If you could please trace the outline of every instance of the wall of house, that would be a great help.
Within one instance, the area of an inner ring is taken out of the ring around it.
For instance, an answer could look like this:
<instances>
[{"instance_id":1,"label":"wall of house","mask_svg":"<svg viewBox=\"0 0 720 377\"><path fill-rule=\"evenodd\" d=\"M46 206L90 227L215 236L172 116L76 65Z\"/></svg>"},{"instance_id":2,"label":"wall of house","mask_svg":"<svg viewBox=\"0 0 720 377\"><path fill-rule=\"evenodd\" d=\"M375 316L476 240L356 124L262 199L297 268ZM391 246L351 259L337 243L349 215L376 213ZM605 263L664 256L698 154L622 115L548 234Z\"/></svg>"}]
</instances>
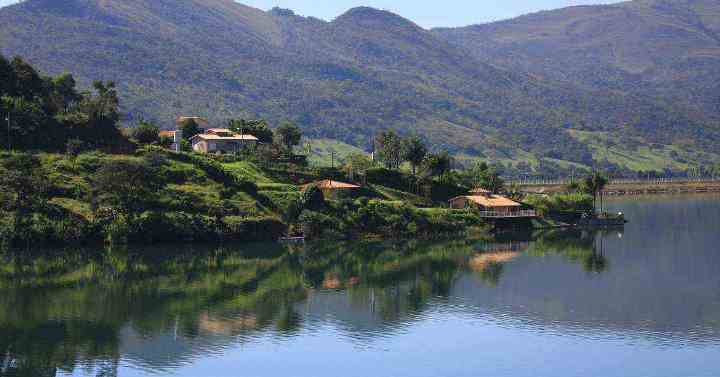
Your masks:
<instances>
[{"instance_id":1,"label":"wall of house","mask_svg":"<svg viewBox=\"0 0 720 377\"><path fill-rule=\"evenodd\" d=\"M454 209L462 209L467 208L468 204L468 200L465 198L456 198L456 199L450 201L450 207Z\"/></svg>"},{"instance_id":2,"label":"wall of house","mask_svg":"<svg viewBox=\"0 0 720 377\"><path fill-rule=\"evenodd\" d=\"M208 146L206 141L198 141L193 144L193 149L195 152L204 153L208 153Z\"/></svg>"}]
</instances>

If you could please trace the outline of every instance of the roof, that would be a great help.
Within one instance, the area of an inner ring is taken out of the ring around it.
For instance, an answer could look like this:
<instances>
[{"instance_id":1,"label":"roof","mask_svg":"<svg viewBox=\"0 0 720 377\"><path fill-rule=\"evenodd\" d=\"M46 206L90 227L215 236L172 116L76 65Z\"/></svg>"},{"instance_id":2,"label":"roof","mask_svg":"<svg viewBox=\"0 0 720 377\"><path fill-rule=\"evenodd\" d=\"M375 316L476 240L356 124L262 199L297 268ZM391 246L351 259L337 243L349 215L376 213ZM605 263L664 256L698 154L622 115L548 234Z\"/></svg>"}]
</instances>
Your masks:
<instances>
[{"instance_id":1,"label":"roof","mask_svg":"<svg viewBox=\"0 0 720 377\"><path fill-rule=\"evenodd\" d=\"M222 141L258 141L259 139L252 135L248 134L229 136L221 136L213 134L198 134L191 139L198 138L205 140Z\"/></svg>"},{"instance_id":2,"label":"roof","mask_svg":"<svg viewBox=\"0 0 720 377\"><path fill-rule=\"evenodd\" d=\"M476 188L472 190L469 192L472 194L492 194L492 192L483 188Z\"/></svg>"},{"instance_id":3,"label":"roof","mask_svg":"<svg viewBox=\"0 0 720 377\"><path fill-rule=\"evenodd\" d=\"M461 198L468 200L484 207L492 208L495 207L521 207L522 205L505 197L500 196L496 195L484 196L479 196L476 195L472 196L461 196L450 200L454 201Z\"/></svg>"},{"instance_id":4,"label":"roof","mask_svg":"<svg viewBox=\"0 0 720 377\"><path fill-rule=\"evenodd\" d=\"M323 189L355 189L362 187L357 185L336 181L330 180L323 180L314 183L318 188Z\"/></svg>"},{"instance_id":5,"label":"roof","mask_svg":"<svg viewBox=\"0 0 720 377\"><path fill-rule=\"evenodd\" d=\"M206 130L207 133L227 133L234 134L234 132L229 129L217 128L211 128Z\"/></svg>"},{"instance_id":6,"label":"roof","mask_svg":"<svg viewBox=\"0 0 720 377\"><path fill-rule=\"evenodd\" d=\"M199 127L203 128L207 128L209 127L209 123L207 119L201 117L193 116L179 116L176 120L176 124L179 126L183 124L186 120L193 120Z\"/></svg>"}]
</instances>

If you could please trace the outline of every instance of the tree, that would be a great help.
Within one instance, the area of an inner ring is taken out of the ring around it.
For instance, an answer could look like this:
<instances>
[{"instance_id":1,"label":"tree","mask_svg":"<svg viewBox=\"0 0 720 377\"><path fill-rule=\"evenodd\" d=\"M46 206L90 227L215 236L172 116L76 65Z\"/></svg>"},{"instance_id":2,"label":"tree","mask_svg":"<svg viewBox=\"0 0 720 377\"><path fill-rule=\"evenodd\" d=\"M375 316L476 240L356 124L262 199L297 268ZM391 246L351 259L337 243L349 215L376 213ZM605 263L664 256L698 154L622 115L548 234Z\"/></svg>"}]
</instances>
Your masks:
<instances>
[{"instance_id":1,"label":"tree","mask_svg":"<svg viewBox=\"0 0 720 377\"><path fill-rule=\"evenodd\" d=\"M0 96L5 95L15 95L15 87L16 79L15 72L9 61L5 57L0 54Z\"/></svg>"},{"instance_id":2,"label":"tree","mask_svg":"<svg viewBox=\"0 0 720 377\"><path fill-rule=\"evenodd\" d=\"M52 92L50 95L50 102L54 112L67 111L71 104L75 103L81 100L81 95L75 90L76 82L73 76L67 72L61 75L51 79L50 81L52 88Z\"/></svg>"},{"instance_id":3,"label":"tree","mask_svg":"<svg viewBox=\"0 0 720 377\"><path fill-rule=\"evenodd\" d=\"M364 154L357 153L359 154L353 154L348 157L342 169L348 176L352 181L356 173L361 175L365 175L368 169L372 168L372 161Z\"/></svg>"},{"instance_id":4,"label":"tree","mask_svg":"<svg viewBox=\"0 0 720 377\"><path fill-rule=\"evenodd\" d=\"M608 183L608 179L603 175L599 172L596 171L591 175L585 178L582 183L581 187L583 192L593 196L593 206L596 210L597 206L598 196L600 196L601 200L601 212L602 210L602 192Z\"/></svg>"},{"instance_id":5,"label":"tree","mask_svg":"<svg viewBox=\"0 0 720 377\"><path fill-rule=\"evenodd\" d=\"M259 142L264 144L268 144L274 142L274 133L268 126L266 120L246 120L242 119L238 120L228 120L228 129L236 133L243 134L248 134L257 137Z\"/></svg>"},{"instance_id":6,"label":"tree","mask_svg":"<svg viewBox=\"0 0 720 377\"><path fill-rule=\"evenodd\" d=\"M402 162L402 139L392 130L385 131L378 134L375 141L376 151L376 155L379 160L382 161L387 169L399 169Z\"/></svg>"},{"instance_id":7,"label":"tree","mask_svg":"<svg viewBox=\"0 0 720 377\"><path fill-rule=\"evenodd\" d=\"M314 211L320 210L325 207L325 198L323 192L314 184L313 184L306 187L302 193L301 204L303 209Z\"/></svg>"},{"instance_id":8,"label":"tree","mask_svg":"<svg viewBox=\"0 0 720 377\"><path fill-rule=\"evenodd\" d=\"M154 155L149 155L141 159L113 159L104 163L91 179L91 186L93 190L93 196L92 200L95 204L118 208L131 219L149 207L155 200L159 191L163 189L165 184L160 173L164 160Z\"/></svg>"},{"instance_id":9,"label":"tree","mask_svg":"<svg viewBox=\"0 0 720 377\"><path fill-rule=\"evenodd\" d=\"M66 144L66 154L70 157L74 159L75 158L81 153L84 146L84 143L80 140L76 138L75 138L68 140Z\"/></svg>"},{"instance_id":10,"label":"tree","mask_svg":"<svg viewBox=\"0 0 720 377\"><path fill-rule=\"evenodd\" d=\"M159 145L165 148L170 148L174 143L174 141L172 137L166 136L161 136L159 140Z\"/></svg>"},{"instance_id":11,"label":"tree","mask_svg":"<svg viewBox=\"0 0 720 377\"><path fill-rule=\"evenodd\" d=\"M485 161L476 161L470 168L466 170L464 174L466 183L475 188L482 188L494 193L500 193L504 188L505 183L496 169L490 166Z\"/></svg>"},{"instance_id":12,"label":"tree","mask_svg":"<svg viewBox=\"0 0 720 377\"><path fill-rule=\"evenodd\" d=\"M487 174L481 182L480 187L485 189L489 191L494 194L497 194L503 191L505 184L504 180L503 180L495 169L492 168L488 170Z\"/></svg>"},{"instance_id":13,"label":"tree","mask_svg":"<svg viewBox=\"0 0 720 377\"><path fill-rule=\"evenodd\" d=\"M133 128L132 136L138 143L143 144L155 144L160 142L160 128L152 123L145 121L140 121L139 125L134 129Z\"/></svg>"},{"instance_id":14,"label":"tree","mask_svg":"<svg viewBox=\"0 0 720 377\"><path fill-rule=\"evenodd\" d=\"M0 186L2 201L2 210L15 213L16 224L20 224L24 220L30 218L29 213L42 207L47 200L47 179L41 168L40 160L34 155L23 153L17 153L3 159L0 165Z\"/></svg>"},{"instance_id":15,"label":"tree","mask_svg":"<svg viewBox=\"0 0 720 377\"><path fill-rule=\"evenodd\" d=\"M428 154L425 158L423 162L425 173L430 176L441 176L450 171L452 163L452 159L447 151L445 151L435 154Z\"/></svg>"},{"instance_id":16,"label":"tree","mask_svg":"<svg viewBox=\"0 0 720 377\"><path fill-rule=\"evenodd\" d=\"M412 170L412 174L416 175L417 171L417 167L421 165L426 156L428 152L426 145L423 141L419 136L415 135L410 137L403 140L403 159L407 161L411 164Z\"/></svg>"},{"instance_id":17,"label":"tree","mask_svg":"<svg viewBox=\"0 0 720 377\"><path fill-rule=\"evenodd\" d=\"M4 126L0 135L1 147L5 149L8 144L14 149L27 149L45 147L49 141L41 131L43 127L48 120L46 115L38 103L28 100L23 97L4 97L0 98L0 112L4 121L6 114L10 114L11 120L11 127L9 136ZM12 139L8 142L8 136Z\"/></svg>"},{"instance_id":18,"label":"tree","mask_svg":"<svg viewBox=\"0 0 720 377\"><path fill-rule=\"evenodd\" d=\"M276 131L276 135L278 139L278 143L284 147L288 153L292 153L293 147L299 145L302 138L302 132L299 127L294 124L288 122L284 122L278 127Z\"/></svg>"},{"instance_id":19,"label":"tree","mask_svg":"<svg viewBox=\"0 0 720 377\"><path fill-rule=\"evenodd\" d=\"M184 119L180 125L180 130L182 133L182 138L189 141L191 139L202 132L202 130L194 119L188 118Z\"/></svg>"}]
</instances>

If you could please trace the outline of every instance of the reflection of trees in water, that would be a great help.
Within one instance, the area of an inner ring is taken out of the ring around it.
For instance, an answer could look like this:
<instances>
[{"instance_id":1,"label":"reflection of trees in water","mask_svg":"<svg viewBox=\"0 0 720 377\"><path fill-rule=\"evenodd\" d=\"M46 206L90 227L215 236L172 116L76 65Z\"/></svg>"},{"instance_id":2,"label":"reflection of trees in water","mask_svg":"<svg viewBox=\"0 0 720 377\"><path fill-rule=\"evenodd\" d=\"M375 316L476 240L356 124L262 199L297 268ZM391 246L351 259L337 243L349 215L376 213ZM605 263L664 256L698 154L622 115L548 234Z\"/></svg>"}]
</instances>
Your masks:
<instances>
[{"instance_id":1,"label":"reflection of trees in water","mask_svg":"<svg viewBox=\"0 0 720 377\"><path fill-rule=\"evenodd\" d=\"M579 264L583 267L584 271L591 273L603 273L609 269L609 261L604 251L604 242L605 232L601 230L565 230L540 233L535 235L535 239L528 250L529 255L536 256L559 255L569 262Z\"/></svg>"},{"instance_id":2,"label":"reflection of trees in water","mask_svg":"<svg viewBox=\"0 0 720 377\"><path fill-rule=\"evenodd\" d=\"M573 240L552 236L533 242L479 243L465 240L432 243L418 242L361 242L283 246L277 245L259 245L255 247L199 249L147 249L137 254L124 249L90 253L81 252L44 255L8 256L0 271L0 355L0 376L42 376L84 367L99 375L116 375L123 329L131 328L141 339L171 332L188 339L219 336L238 341L255 333L270 331L283 336L293 336L301 331L304 319L296 310L297 304L315 293L343 289L354 307L366 308L385 323L405 320L410 314L424 311L431 300L447 299L457 277L468 269L492 286L499 284L506 264L527 250L536 255L553 252L566 253L571 261L576 256L595 255L586 259L590 270L603 271L607 263L584 238Z\"/></svg>"}]
</instances>

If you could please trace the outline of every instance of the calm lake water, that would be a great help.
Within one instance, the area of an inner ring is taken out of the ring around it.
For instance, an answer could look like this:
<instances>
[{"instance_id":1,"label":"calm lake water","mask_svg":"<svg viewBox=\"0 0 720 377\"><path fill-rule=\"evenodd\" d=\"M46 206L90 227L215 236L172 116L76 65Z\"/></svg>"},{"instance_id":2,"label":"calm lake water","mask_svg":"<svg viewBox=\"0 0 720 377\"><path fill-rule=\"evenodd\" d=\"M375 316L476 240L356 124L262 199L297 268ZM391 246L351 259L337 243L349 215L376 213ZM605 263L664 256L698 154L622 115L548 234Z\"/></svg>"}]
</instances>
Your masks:
<instances>
[{"instance_id":1,"label":"calm lake water","mask_svg":"<svg viewBox=\"0 0 720 377\"><path fill-rule=\"evenodd\" d=\"M623 229L592 233L572 231L503 235L492 241L458 239L447 242L362 242L309 245L262 245L216 248L115 249L98 252L51 253L32 257L6 256L0 266L0 376L287 376L291 377L444 376L619 376L715 377L720 376L720 196L658 196L615 199L609 205L613 211L623 211L632 222Z\"/></svg>"}]
</instances>

